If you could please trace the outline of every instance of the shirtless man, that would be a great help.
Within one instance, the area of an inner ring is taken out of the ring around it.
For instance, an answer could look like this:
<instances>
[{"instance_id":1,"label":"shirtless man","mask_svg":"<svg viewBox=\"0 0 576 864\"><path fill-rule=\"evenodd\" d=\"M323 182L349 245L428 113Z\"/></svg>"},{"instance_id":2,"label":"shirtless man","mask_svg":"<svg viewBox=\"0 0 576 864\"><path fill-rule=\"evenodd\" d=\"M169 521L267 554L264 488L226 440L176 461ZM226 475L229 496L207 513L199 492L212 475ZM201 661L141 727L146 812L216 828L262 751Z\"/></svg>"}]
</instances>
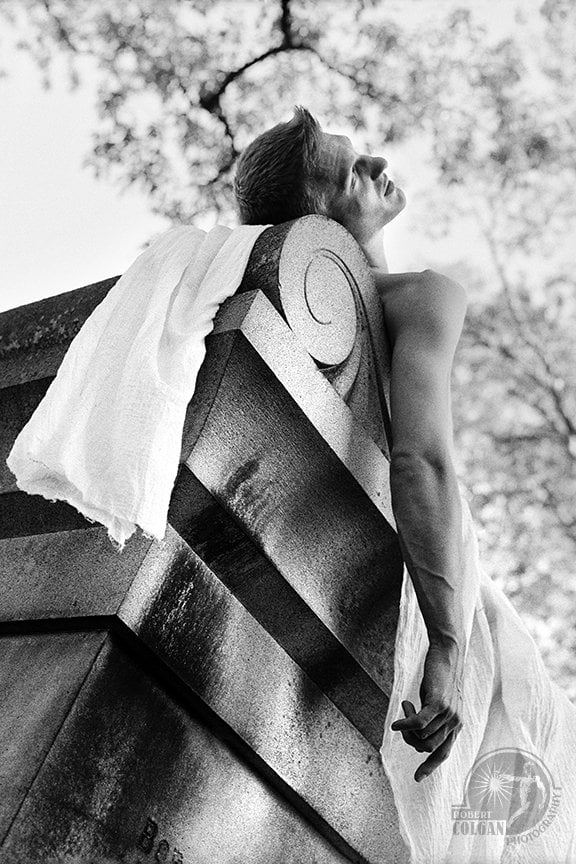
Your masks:
<instances>
[{"instance_id":1,"label":"shirtless man","mask_svg":"<svg viewBox=\"0 0 576 864\"><path fill-rule=\"evenodd\" d=\"M391 396L392 439L390 477L393 509L404 558L415 589L430 642L420 689L421 708L407 701L402 704L405 716L391 724L416 751L430 753L413 776L419 782L445 761L461 728L461 691L465 641L462 617L462 590L461 505L452 456L452 427L450 403L450 372L466 309L466 294L460 285L430 270L390 275L384 251L383 228L405 207L405 196L386 174L387 162L383 157L358 154L347 137L325 133L307 110L297 107L293 119L262 134L243 153L238 165L235 186L241 221L246 224L279 223L312 213L321 213L339 222L357 239L372 269L392 347Z\"/></svg>"}]
</instances>

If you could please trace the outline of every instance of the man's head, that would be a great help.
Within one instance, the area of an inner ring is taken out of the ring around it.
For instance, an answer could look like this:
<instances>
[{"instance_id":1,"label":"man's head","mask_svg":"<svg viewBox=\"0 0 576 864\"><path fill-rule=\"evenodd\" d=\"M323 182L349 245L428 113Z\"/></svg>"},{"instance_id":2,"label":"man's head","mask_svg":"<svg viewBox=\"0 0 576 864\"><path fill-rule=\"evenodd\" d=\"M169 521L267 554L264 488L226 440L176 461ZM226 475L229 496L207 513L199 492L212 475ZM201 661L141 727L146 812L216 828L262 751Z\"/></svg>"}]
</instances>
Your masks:
<instances>
[{"instance_id":1,"label":"man's head","mask_svg":"<svg viewBox=\"0 0 576 864\"><path fill-rule=\"evenodd\" d=\"M241 221L246 224L279 223L313 213L323 214L341 223L362 243L374 236L404 208L405 200L403 192L390 181L384 172L387 162L384 158L358 154L347 137L324 133L319 124L305 108L296 108L293 118L287 123L278 124L255 139L240 157L236 173L235 190Z\"/></svg>"},{"instance_id":2,"label":"man's head","mask_svg":"<svg viewBox=\"0 0 576 864\"><path fill-rule=\"evenodd\" d=\"M291 120L277 125L258 136L243 152L238 162L234 188L241 221L245 224L276 224L320 211L322 204L322 197L315 181L315 172L320 150L322 131L314 117L305 108L297 107Z\"/></svg>"}]
</instances>

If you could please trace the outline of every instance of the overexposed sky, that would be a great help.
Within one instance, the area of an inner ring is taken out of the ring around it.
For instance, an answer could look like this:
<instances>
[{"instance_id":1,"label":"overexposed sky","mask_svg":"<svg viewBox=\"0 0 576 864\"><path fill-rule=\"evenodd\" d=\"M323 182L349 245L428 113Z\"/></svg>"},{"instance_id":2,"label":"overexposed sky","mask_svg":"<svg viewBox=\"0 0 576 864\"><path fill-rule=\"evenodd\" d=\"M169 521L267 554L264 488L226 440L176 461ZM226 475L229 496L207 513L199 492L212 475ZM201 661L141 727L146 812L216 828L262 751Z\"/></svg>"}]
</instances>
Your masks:
<instances>
[{"instance_id":1,"label":"overexposed sky","mask_svg":"<svg viewBox=\"0 0 576 864\"><path fill-rule=\"evenodd\" d=\"M0 311L81 286L123 272L153 234L168 227L166 220L152 215L146 197L131 190L122 195L111 181L95 179L90 169L81 166L90 148L90 135L95 123L92 91L88 85L70 92L63 66L56 64L53 89L42 90L39 71L27 54L9 48L8 38L3 44L2 63L8 74L0 83Z\"/></svg>"}]
</instances>

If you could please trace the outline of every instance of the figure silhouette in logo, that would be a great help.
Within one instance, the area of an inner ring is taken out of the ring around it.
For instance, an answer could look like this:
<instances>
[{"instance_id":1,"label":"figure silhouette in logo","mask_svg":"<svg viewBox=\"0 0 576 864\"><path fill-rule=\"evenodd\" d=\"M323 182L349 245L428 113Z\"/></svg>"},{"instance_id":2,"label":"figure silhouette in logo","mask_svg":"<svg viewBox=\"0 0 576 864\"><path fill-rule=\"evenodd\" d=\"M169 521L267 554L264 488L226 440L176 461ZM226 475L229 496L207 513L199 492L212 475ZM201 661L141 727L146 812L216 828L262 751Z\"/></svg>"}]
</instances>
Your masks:
<instances>
[{"instance_id":1,"label":"figure silhouette in logo","mask_svg":"<svg viewBox=\"0 0 576 864\"><path fill-rule=\"evenodd\" d=\"M528 760L524 765L524 773L521 775L516 775L500 773L497 775L499 780L505 780L515 784L518 790L520 803L516 810L508 817L508 829L532 808L535 815L541 806L545 803L546 797L546 792L545 787L538 773L534 762ZM536 786L536 793L534 801L530 803L529 793L532 786ZM537 801L541 795L541 801Z\"/></svg>"}]
</instances>

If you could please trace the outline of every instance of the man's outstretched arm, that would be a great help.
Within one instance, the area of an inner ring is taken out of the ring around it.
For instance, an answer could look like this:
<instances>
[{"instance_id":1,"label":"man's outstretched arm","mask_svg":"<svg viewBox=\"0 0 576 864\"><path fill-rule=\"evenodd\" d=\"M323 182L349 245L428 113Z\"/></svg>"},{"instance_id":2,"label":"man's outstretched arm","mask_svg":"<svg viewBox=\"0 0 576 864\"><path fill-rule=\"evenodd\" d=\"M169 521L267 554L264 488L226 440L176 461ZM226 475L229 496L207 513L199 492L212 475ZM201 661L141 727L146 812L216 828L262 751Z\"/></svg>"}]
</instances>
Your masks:
<instances>
[{"instance_id":1,"label":"man's outstretched arm","mask_svg":"<svg viewBox=\"0 0 576 864\"><path fill-rule=\"evenodd\" d=\"M465 292L458 284L428 270L420 274L393 276L375 273L383 301L386 320L393 344L391 390L392 451L390 476L393 508L405 562L413 583L430 641L420 692L421 706L419 711L409 702L403 703L405 718L395 721L391 729L401 731L405 741L419 751L431 753L414 774L418 781L432 772L448 755L460 727L461 680L464 657L462 537L460 497L452 457L452 426L450 402L450 377L455 349L461 332L466 306Z\"/></svg>"}]
</instances>

